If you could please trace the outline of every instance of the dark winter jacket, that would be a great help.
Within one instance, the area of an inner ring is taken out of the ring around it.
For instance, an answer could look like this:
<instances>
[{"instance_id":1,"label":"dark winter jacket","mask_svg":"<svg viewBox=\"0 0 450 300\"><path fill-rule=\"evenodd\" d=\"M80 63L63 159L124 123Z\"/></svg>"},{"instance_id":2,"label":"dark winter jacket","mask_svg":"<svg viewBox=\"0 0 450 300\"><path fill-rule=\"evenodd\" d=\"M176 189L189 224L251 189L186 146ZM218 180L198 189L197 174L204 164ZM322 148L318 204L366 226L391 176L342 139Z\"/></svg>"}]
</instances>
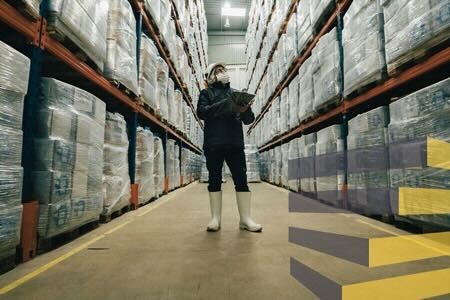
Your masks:
<instances>
[{"instance_id":1,"label":"dark winter jacket","mask_svg":"<svg viewBox=\"0 0 450 300\"><path fill-rule=\"evenodd\" d=\"M214 83L208 88L201 91L198 102L197 111L199 118L205 121L204 136L204 149L215 146L229 146L244 147L244 140L242 123L249 125L254 122L255 118L254 114L250 108L244 113L233 112L233 105L231 99L232 90L229 84L224 85L221 83Z\"/></svg>"}]
</instances>

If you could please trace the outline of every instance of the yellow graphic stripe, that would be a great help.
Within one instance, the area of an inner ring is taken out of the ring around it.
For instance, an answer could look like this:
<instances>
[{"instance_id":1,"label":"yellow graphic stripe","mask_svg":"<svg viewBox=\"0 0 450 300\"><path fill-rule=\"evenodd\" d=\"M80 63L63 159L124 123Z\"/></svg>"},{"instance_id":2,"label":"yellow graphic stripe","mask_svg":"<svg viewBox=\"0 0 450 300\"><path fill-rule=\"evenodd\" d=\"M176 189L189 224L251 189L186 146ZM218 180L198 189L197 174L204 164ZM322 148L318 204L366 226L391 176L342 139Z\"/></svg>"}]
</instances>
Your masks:
<instances>
[{"instance_id":1,"label":"yellow graphic stripe","mask_svg":"<svg viewBox=\"0 0 450 300\"><path fill-rule=\"evenodd\" d=\"M450 143L429 137L427 137L427 165L430 167L445 169L450 170Z\"/></svg>"},{"instance_id":2,"label":"yellow graphic stripe","mask_svg":"<svg viewBox=\"0 0 450 300\"><path fill-rule=\"evenodd\" d=\"M399 187L398 208L398 215L404 216L413 215L442 214L450 214L450 189L439 189L417 188Z\"/></svg>"},{"instance_id":3,"label":"yellow graphic stripe","mask_svg":"<svg viewBox=\"0 0 450 300\"><path fill-rule=\"evenodd\" d=\"M450 255L450 232L443 232L441 233L435 233L416 235L410 235L386 237L369 239L369 267L375 267L399 263L409 262L419 260Z\"/></svg>"},{"instance_id":4,"label":"yellow graphic stripe","mask_svg":"<svg viewBox=\"0 0 450 300\"><path fill-rule=\"evenodd\" d=\"M410 300L415 299L421 299L444 295L450 293L450 268L439 270L431 271L414 274L383 279L348 285L342 287L342 300L359 300L363 299L367 300L374 299L406 299Z\"/></svg>"}]
</instances>

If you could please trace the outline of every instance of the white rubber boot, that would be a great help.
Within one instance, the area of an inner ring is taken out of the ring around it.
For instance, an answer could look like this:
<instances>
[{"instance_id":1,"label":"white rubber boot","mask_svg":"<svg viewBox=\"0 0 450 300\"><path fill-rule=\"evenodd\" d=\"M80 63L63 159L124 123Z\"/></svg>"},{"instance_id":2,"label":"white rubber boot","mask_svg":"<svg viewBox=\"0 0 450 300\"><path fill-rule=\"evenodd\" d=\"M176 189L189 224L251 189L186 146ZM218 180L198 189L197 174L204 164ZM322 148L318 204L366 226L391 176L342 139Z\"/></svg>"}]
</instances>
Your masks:
<instances>
[{"instance_id":1,"label":"white rubber boot","mask_svg":"<svg viewBox=\"0 0 450 300\"><path fill-rule=\"evenodd\" d=\"M210 204L211 212L211 220L209 224L207 226L207 231L212 231L214 232L220 230L221 226L221 222L222 200L222 193L221 191L219 192L210 192L209 195Z\"/></svg>"},{"instance_id":2,"label":"white rubber boot","mask_svg":"<svg viewBox=\"0 0 450 300\"><path fill-rule=\"evenodd\" d=\"M251 215L251 192L236 192L236 195L238 208L240 215L240 228L246 230L253 232L261 232L262 230L262 225L256 223L252 220Z\"/></svg>"}]
</instances>

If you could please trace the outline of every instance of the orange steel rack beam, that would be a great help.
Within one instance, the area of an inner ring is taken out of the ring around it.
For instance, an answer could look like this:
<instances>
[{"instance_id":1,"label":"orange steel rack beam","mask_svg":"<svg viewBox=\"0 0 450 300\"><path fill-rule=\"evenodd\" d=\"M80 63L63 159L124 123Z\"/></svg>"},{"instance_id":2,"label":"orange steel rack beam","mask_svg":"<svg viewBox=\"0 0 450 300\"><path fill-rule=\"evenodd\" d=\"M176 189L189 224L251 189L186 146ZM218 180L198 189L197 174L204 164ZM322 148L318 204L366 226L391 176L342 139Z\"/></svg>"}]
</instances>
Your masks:
<instances>
[{"instance_id":1,"label":"orange steel rack beam","mask_svg":"<svg viewBox=\"0 0 450 300\"><path fill-rule=\"evenodd\" d=\"M264 106L260 114L256 118L255 122L252 124L248 130L248 135L261 120L270 107L272 103L281 93L284 88L289 85L292 80L297 74L299 69L306 59L310 57L313 49L316 45L322 36L331 30L333 26L336 22L339 15L347 10L352 2L352 0L344 0L336 4L336 8L333 13L325 24L316 36L314 37L313 41L302 55L298 56L297 58L290 67L286 75L279 84L275 90L274 94L270 96L267 102ZM273 51L270 56L271 57L273 55ZM265 70L267 70L267 65Z\"/></svg>"},{"instance_id":2,"label":"orange steel rack beam","mask_svg":"<svg viewBox=\"0 0 450 300\"><path fill-rule=\"evenodd\" d=\"M177 73L173 63L168 52L165 50L168 49L158 35L157 30L152 19L146 12L143 3L138 0L131 0L132 5L140 12L143 18L143 22L151 37L159 51L161 56L166 62L168 64L170 73L180 88L183 94L184 98L188 105L192 110L194 116L198 122L201 128L203 129L203 125L196 113L196 111L192 103L192 99L187 91L186 85L184 85L181 79Z\"/></svg>"},{"instance_id":3,"label":"orange steel rack beam","mask_svg":"<svg viewBox=\"0 0 450 300\"><path fill-rule=\"evenodd\" d=\"M335 117L341 115L362 104L374 101L381 95L391 92L413 80L430 73L437 69L449 64L450 64L450 47L447 48L433 55L421 63L407 69L395 77L389 79L383 83L371 89L359 96L353 99L345 99L339 106L332 110L315 118L308 122L298 126L293 130L276 138L259 148L260 151L264 151L271 148L276 145L280 144L285 140L295 136L301 133L305 130L318 125Z\"/></svg>"}]
</instances>

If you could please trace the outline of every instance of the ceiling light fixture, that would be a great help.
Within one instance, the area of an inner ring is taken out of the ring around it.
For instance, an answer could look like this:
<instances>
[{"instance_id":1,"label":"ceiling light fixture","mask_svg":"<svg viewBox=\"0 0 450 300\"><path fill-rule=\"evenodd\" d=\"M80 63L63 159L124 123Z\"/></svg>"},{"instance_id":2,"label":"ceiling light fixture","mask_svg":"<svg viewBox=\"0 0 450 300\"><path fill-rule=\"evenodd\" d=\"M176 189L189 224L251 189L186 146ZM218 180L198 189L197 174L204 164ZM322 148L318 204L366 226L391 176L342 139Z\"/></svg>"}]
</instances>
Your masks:
<instances>
[{"instance_id":1,"label":"ceiling light fixture","mask_svg":"<svg viewBox=\"0 0 450 300\"><path fill-rule=\"evenodd\" d=\"M231 6L229 2L227 2L224 4L224 8L230 8Z\"/></svg>"},{"instance_id":2,"label":"ceiling light fixture","mask_svg":"<svg viewBox=\"0 0 450 300\"><path fill-rule=\"evenodd\" d=\"M228 16L245 17L246 15L246 9L244 8L239 8L223 7L222 10L222 16Z\"/></svg>"}]
</instances>

